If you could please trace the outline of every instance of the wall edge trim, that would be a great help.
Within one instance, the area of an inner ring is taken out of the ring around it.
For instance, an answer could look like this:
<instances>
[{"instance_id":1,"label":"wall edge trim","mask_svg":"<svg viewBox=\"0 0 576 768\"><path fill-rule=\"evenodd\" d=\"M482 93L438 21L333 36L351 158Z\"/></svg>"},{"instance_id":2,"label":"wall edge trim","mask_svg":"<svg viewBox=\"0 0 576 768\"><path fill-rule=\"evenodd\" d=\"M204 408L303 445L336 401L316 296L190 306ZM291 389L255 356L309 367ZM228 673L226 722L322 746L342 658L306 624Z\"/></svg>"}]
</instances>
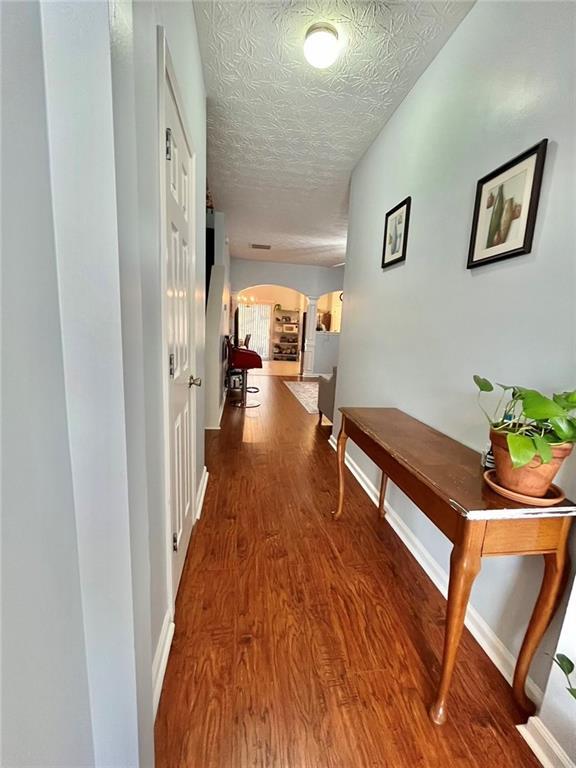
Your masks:
<instances>
[{"instance_id":1,"label":"wall edge trim","mask_svg":"<svg viewBox=\"0 0 576 768\"><path fill-rule=\"evenodd\" d=\"M155 718L156 716L161 694L166 669L175 628L175 624L172 618L171 613L168 609L165 614L157 646L154 655L152 667L153 697L153 713Z\"/></svg>"},{"instance_id":2,"label":"wall edge trim","mask_svg":"<svg viewBox=\"0 0 576 768\"><path fill-rule=\"evenodd\" d=\"M226 393L225 391L223 400L220 409L217 423L214 427L208 424L205 426L205 430L216 431L221 429L221 422L224 410L226 403Z\"/></svg>"},{"instance_id":3,"label":"wall edge trim","mask_svg":"<svg viewBox=\"0 0 576 768\"><path fill-rule=\"evenodd\" d=\"M516 726L520 734L535 755L541 763L544 768L576 768L576 763L574 763L570 757L537 715L529 718L526 724Z\"/></svg>"},{"instance_id":4,"label":"wall edge trim","mask_svg":"<svg viewBox=\"0 0 576 768\"><path fill-rule=\"evenodd\" d=\"M202 513L206 490L208 482L209 476L206 466L203 466L202 473L196 497L195 518L195 522L200 518Z\"/></svg>"}]
</instances>

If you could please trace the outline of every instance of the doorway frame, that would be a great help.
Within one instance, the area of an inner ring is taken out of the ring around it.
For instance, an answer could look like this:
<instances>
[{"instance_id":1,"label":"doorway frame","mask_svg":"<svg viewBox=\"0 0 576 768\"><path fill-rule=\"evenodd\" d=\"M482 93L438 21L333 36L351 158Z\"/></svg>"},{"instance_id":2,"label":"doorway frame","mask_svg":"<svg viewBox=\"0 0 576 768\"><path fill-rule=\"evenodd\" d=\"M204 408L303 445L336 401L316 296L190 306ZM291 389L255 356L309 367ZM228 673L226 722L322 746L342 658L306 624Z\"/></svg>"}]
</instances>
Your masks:
<instances>
[{"instance_id":1,"label":"doorway frame","mask_svg":"<svg viewBox=\"0 0 576 768\"><path fill-rule=\"evenodd\" d=\"M167 79L170 84L191 156L190 201L189 231L197 226L196 207L196 185L197 157L183 103L164 28L160 24L157 28L157 64L158 100L157 104L158 126L159 213L159 234L158 253L160 265L161 333L161 355L162 389L164 476L163 484L166 567L165 580L167 604L171 622L169 647L174 628L176 592L173 588L172 531L170 496L171 492L170 409L168 372L167 315L167 304L166 297L167 281L165 252L166 246L166 210L167 196L165 170L166 136L165 112ZM195 295L197 248L196 231L189 239L190 251L190 297L193 304L189 309L192 320L190 327L190 343L191 366L196 367L196 340L197 332ZM197 515L196 503L196 429L197 425L196 400L190 408L190 436L194 460L191 467L191 497L193 525Z\"/></svg>"}]
</instances>

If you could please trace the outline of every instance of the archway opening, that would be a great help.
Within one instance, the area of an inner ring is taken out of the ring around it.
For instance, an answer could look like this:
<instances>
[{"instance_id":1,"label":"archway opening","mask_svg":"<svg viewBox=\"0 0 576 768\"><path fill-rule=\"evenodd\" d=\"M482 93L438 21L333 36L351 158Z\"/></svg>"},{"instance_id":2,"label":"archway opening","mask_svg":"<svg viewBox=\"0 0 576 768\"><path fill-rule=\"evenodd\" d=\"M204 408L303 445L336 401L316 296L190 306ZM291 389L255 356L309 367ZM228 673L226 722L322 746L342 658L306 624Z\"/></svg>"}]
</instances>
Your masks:
<instances>
[{"instance_id":1,"label":"archway opening","mask_svg":"<svg viewBox=\"0 0 576 768\"><path fill-rule=\"evenodd\" d=\"M333 291L320 296L317 303L317 330L334 333L340 333L341 329L342 315L342 291Z\"/></svg>"},{"instance_id":2,"label":"archway opening","mask_svg":"<svg viewBox=\"0 0 576 768\"><path fill-rule=\"evenodd\" d=\"M297 375L300 371L304 333L303 322L307 304L307 297L296 290L277 285L255 285L240 291L235 298L236 309L234 314L235 322L234 334L239 344L243 344L248 336L248 346L259 354L264 362L263 372Z\"/></svg>"}]
</instances>

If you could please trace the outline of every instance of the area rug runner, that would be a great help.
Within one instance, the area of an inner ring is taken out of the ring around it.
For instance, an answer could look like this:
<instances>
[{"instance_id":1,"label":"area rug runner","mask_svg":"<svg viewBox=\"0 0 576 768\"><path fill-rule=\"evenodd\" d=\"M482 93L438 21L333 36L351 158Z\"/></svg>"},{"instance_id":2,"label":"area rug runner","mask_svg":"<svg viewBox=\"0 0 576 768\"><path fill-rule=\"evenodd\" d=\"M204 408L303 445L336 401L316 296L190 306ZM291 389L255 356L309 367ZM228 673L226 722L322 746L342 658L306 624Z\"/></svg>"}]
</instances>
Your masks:
<instances>
[{"instance_id":1,"label":"area rug runner","mask_svg":"<svg viewBox=\"0 0 576 768\"><path fill-rule=\"evenodd\" d=\"M309 414L318 414L318 381L286 381L285 379L284 383Z\"/></svg>"}]
</instances>

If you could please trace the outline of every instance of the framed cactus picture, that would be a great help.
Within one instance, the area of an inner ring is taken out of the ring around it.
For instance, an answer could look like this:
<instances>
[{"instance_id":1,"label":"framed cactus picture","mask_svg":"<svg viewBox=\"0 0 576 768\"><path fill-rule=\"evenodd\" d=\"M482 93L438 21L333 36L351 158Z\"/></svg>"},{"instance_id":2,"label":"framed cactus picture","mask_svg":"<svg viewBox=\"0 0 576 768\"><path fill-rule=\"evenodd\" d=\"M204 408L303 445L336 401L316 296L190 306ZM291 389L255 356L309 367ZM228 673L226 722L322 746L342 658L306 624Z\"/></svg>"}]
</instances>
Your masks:
<instances>
[{"instance_id":1,"label":"framed cactus picture","mask_svg":"<svg viewBox=\"0 0 576 768\"><path fill-rule=\"evenodd\" d=\"M387 212L385 220L383 252L382 257L382 269L390 266L406 260L407 240L410 216L411 200L411 196L407 198Z\"/></svg>"},{"instance_id":2,"label":"framed cactus picture","mask_svg":"<svg viewBox=\"0 0 576 768\"><path fill-rule=\"evenodd\" d=\"M536 145L498 168L478 181L477 187L467 268L472 268L531 252L548 139L544 139Z\"/></svg>"}]
</instances>

